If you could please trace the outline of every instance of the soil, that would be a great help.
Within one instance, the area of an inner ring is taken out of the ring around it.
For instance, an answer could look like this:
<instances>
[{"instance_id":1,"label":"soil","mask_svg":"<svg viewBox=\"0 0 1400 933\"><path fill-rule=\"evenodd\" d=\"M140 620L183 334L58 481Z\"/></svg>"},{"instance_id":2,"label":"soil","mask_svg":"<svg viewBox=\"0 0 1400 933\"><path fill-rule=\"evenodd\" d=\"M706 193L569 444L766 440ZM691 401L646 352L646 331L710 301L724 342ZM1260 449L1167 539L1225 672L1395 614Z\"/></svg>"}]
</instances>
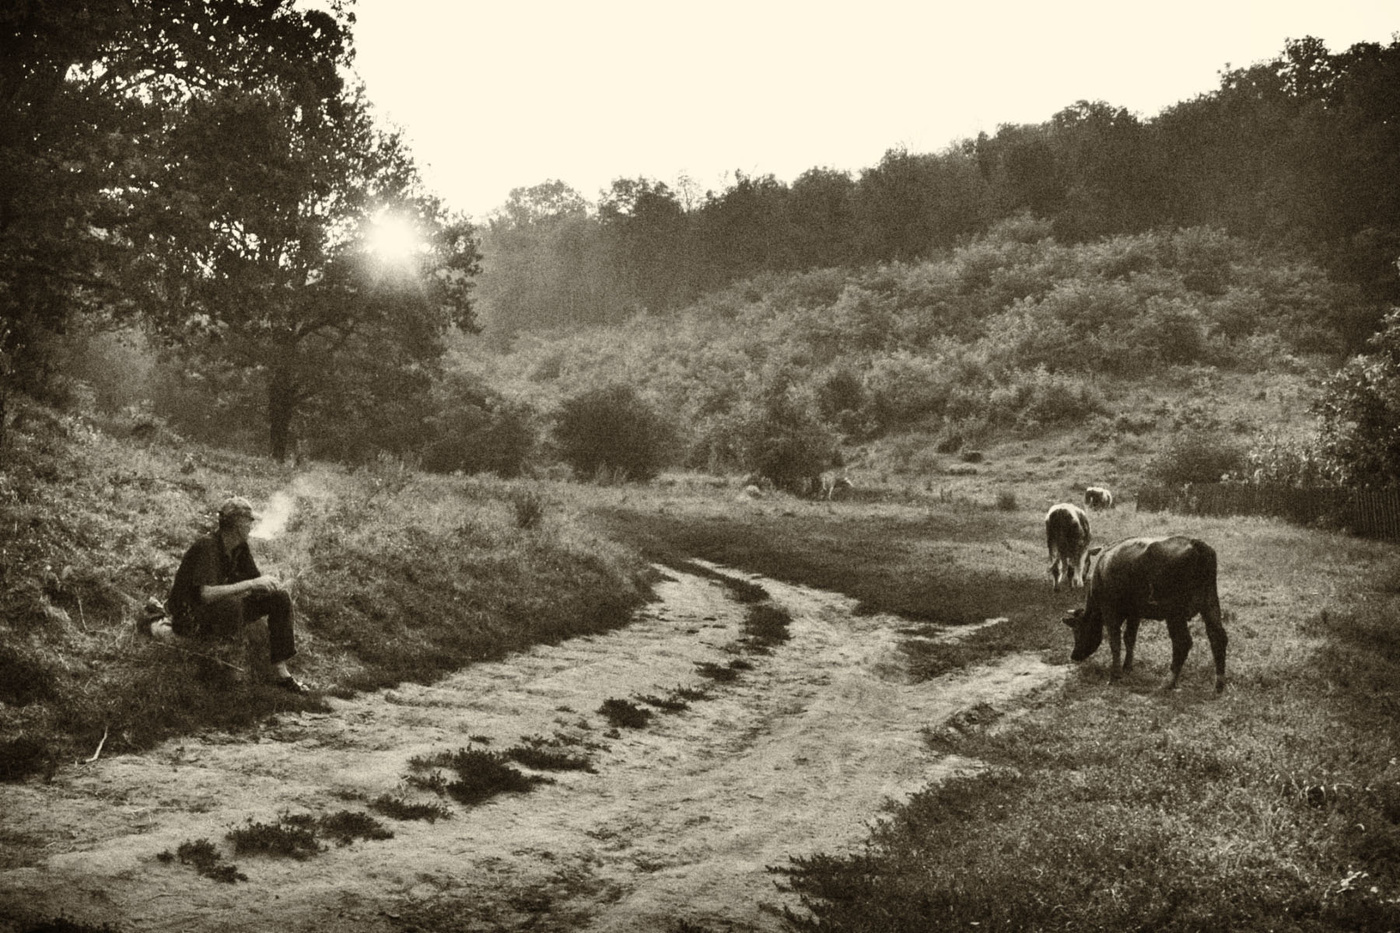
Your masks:
<instances>
[{"instance_id":1,"label":"soil","mask_svg":"<svg viewBox=\"0 0 1400 933\"><path fill-rule=\"evenodd\" d=\"M62 917L124 931L225 931L586 930L590 931L779 930L783 909L802 910L769 869L794 857L850 851L861 845L886 804L979 763L933 752L923 731L1022 707L1060 682L1068 668L1027 653L919 684L906 676L900 619L857 614L846 597L711 568L759 583L791 616L790 639L767 653L742 653L754 666L729 684L707 680L696 664L728 664L742 635L743 609L715 579L669 571L654 601L624 630L532 650L498 663L479 664L430 686L408 685L329 704L330 712L282 716L251 735L208 734L172 742L143 755L107 756L62 768L51 781L0 786L0 933L22 929L18 917ZM554 782L468 807L444 800L452 818L434 821L380 819L394 837L335 845L306 860L234 853L226 833L252 822L273 823L285 814L367 813L367 802L388 794L423 803L440 799L404 782L411 758L464 748L505 749L534 736L552 737L592 755L595 771L549 771ZM667 695L680 686L711 690L682 711L657 712L645 728L613 728L598 710L605 700ZM195 840L208 840L247 880L223 884L162 855Z\"/></svg>"}]
</instances>

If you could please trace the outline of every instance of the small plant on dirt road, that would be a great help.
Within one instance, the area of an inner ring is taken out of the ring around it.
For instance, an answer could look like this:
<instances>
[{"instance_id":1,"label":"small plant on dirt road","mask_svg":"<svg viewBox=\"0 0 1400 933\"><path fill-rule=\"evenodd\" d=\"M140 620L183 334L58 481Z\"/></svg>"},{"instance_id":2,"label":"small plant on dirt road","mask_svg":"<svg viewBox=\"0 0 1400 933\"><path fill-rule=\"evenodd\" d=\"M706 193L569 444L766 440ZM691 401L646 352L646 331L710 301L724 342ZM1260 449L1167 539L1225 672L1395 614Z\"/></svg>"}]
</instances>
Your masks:
<instances>
[{"instance_id":1,"label":"small plant on dirt road","mask_svg":"<svg viewBox=\"0 0 1400 933\"><path fill-rule=\"evenodd\" d=\"M747 665L751 667L748 663L736 660L727 665L721 665L711 662L697 662L695 666L700 675L720 683L728 683L737 679L741 670L745 669L740 665Z\"/></svg>"},{"instance_id":2,"label":"small plant on dirt road","mask_svg":"<svg viewBox=\"0 0 1400 933\"><path fill-rule=\"evenodd\" d=\"M459 779L445 783L442 792L463 804L472 805L483 802L496 794L505 792L524 793L543 783L553 783L551 778L526 775L507 763L506 757L500 754L471 748L463 748L453 752L444 752L429 756L416 756L410 760L410 767L420 770L436 768L447 768L456 772Z\"/></svg>"},{"instance_id":3,"label":"small plant on dirt road","mask_svg":"<svg viewBox=\"0 0 1400 933\"><path fill-rule=\"evenodd\" d=\"M234 884L238 881L248 881L247 877L237 869L236 865L223 863L222 856L211 841L205 839L182 842L173 855L167 850L157 856L158 860L168 863L178 858L181 863L193 865L200 875L222 883Z\"/></svg>"},{"instance_id":4,"label":"small plant on dirt road","mask_svg":"<svg viewBox=\"0 0 1400 933\"><path fill-rule=\"evenodd\" d=\"M521 743L508 749L504 754L509 758L527 767L539 770L579 770L591 773L596 771L589 757L564 751L562 747L564 743L559 738L549 739L539 735L523 739Z\"/></svg>"},{"instance_id":5,"label":"small plant on dirt road","mask_svg":"<svg viewBox=\"0 0 1400 933\"><path fill-rule=\"evenodd\" d=\"M385 794L377 798L369 804L370 809L387 817L403 821L420 820L433 823L440 819L449 819L452 811L437 803L411 803L400 797Z\"/></svg>"},{"instance_id":6,"label":"small plant on dirt road","mask_svg":"<svg viewBox=\"0 0 1400 933\"><path fill-rule=\"evenodd\" d=\"M343 810L336 813L323 816L318 820L317 825L321 834L330 838L341 846L347 846L357 839L376 840L393 839L394 833L373 817L367 814L355 811Z\"/></svg>"},{"instance_id":7,"label":"small plant on dirt road","mask_svg":"<svg viewBox=\"0 0 1400 933\"><path fill-rule=\"evenodd\" d=\"M748 650L765 653L773 647L790 639L791 635L788 629L791 619L790 613L785 609L770 602L751 604L747 609L743 625L744 636L742 640L743 646Z\"/></svg>"},{"instance_id":8,"label":"small plant on dirt road","mask_svg":"<svg viewBox=\"0 0 1400 933\"><path fill-rule=\"evenodd\" d=\"M258 854L289 857L302 861L325 851L316 838L315 818L308 814L284 814L274 823L260 823L249 819L246 826L229 831L227 838L233 843L235 854Z\"/></svg>"},{"instance_id":9,"label":"small plant on dirt road","mask_svg":"<svg viewBox=\"0 0 1400 933\"><path fill-rule=\"evenodd\" d=\"M598 710L614 727L637 728L644 728L649 722L653 714L650 710L646 710L627 700L611 698L604 701Z\"/></svg>"},{"instance_id":10,"label":"small plant on dirt road","mask_svg":"<svg viewBox=\"0 0 1400 933\"><path fill-rule=\"evenodd\" d=\"M636 696L636 700L666 712L680 712L690 707L688 701L672 696L664 697L649 694Z\"/></svg>"}]
</instances>

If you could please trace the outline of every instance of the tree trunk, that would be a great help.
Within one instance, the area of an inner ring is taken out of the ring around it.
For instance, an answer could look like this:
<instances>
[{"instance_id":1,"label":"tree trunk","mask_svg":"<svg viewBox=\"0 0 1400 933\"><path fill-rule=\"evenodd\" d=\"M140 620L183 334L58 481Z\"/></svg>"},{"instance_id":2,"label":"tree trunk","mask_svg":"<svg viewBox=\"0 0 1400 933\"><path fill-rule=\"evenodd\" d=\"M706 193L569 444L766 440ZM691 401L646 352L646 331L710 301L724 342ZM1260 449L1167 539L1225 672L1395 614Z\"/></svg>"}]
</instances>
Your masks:
<instances>
[{"instance_id":1,"label":"tree trunk","mask_svg":"<svg viewBox=\"0 0 1400 933\"><path fill-rule=\"evenodd\" d=\"M273 370L270 379L268 393L268 420L270 432L271 456L279 462L285 462L292 445L292 423L297 407L297 396L291 377L282 370Z\"/></svg>"}]
</instances>

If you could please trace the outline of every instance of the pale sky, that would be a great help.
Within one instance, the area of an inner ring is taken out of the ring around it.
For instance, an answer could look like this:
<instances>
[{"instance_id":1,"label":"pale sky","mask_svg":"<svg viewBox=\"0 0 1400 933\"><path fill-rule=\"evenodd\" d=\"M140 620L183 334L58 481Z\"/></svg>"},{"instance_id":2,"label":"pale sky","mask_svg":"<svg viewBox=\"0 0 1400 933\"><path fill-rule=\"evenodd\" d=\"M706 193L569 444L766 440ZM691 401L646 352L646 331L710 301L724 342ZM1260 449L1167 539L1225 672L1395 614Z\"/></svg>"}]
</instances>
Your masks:
<instances>
[{"instance_id":1,"label":"pale sky","mask_svg":"<svg viewBox=\"0 0 1400 933\"><path fill-rule=\"evenodd\" d=\"M929 153L1002 124L1040 123L1079 100L1101 100L1151 119L1169 105L1218 89L1220 71L1275 58L1288 38L1317 37L1334 53L1362 41L1388 44L1400 30L1400 4L1393 0L1182 0L1144 4L1114 0L858 0L839 4L822 0L707 0L703 3L610 0L356 0L356 67L381 118L403 129L429 184L450 206L481 219L504 203L512 189L558 179L594 203L615 178L645 177L671 184L689 176L700 194L729 186L735 170L790 182L811 167L861 172L893 147Z\"/></svg>"}]
</instances>

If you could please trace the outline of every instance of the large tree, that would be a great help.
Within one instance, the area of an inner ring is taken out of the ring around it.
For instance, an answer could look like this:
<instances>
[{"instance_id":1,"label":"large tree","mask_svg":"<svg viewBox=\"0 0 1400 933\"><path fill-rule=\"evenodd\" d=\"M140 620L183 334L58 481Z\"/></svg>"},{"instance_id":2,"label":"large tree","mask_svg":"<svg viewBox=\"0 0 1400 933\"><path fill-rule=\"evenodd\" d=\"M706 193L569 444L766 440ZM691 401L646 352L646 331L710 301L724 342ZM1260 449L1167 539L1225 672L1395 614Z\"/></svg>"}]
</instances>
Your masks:
<instances>
[{"instance_id":1,"label":"large tree","mask_svg":"<svg viewBox=\"0 0 1400 933\"><path fill-rule=\"evenodd\" d=\"M154 166L148 157L164 127L169 107L193 93L274 81L293 89L307 107L340 92L339 67L348 60L348 18L334 1L324 10L294 11L290 0L94 0L78 3L12 0L0 6L0 404L11 387L37 388L48 373L50 338L65 331L75 314L113 314L131 306L122 301L121 272L129 267L125 226L139 207Z\"/></svg>"},{"instance_id":2,"label":"large tree","mask_svg":"<svg viewBox=\"0 0 1400 933\"><path fill-rule=\"evenodd\" d=\"M414 416L395 404L425 393L449 328L475 329L470 296L479 261L473 230L466 221L448 215L439 201L425 192L402 138L377 127L359 89L348 91L314 109L302 105L292 88L270 81L257 88L194 96L185 101L159 155L165 182L149 195L161 209L146 211L141 269L161 332L172 344L194 349L211 370L256 377L264 394L271 453L280 460L292 450L298 417L313 412L321 417L304 432L323 440L346 435L331 422L346 422L352 434L372 429L384 438ZM398 231L401 249L396 256L376 249L376 225Z\"/></svg>"}]
</instances>

